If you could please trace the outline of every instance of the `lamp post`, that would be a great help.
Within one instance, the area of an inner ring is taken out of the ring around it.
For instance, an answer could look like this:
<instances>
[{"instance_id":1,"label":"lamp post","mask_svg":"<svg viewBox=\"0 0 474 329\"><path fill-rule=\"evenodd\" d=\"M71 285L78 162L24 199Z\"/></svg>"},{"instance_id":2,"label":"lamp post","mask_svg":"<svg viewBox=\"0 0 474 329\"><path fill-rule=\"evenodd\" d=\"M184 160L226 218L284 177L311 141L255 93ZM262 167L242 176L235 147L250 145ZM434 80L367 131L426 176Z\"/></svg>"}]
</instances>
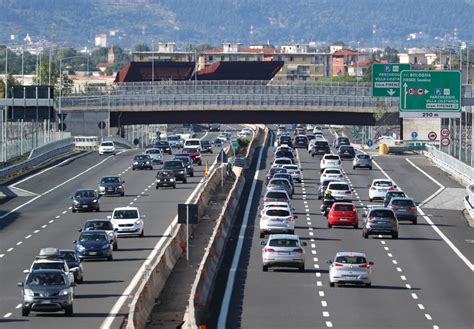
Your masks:
<instances>
[{"instance_id":1,"label":"lamp post","mask_svg":"<svg viewBox=\"0 0 474 329\"><path fill-rule=\"evenodd\" d=\"M111 118L110 120L111 112L111 93L112 92L108 91L108 126L107 124L108 128L108 131L107 136L110 137L110 126Z\"/></svg>"},{"instance_id":2,"label":"lamp post","mask_svg":"<svg viewBox=\"0 0 474 329\"><path fill-rule=\"evenodd\" d=\"M152 87L154 84L154 80L155 76L154 69L154 41L152 38L152 50L151 54L152 64Z\"/></svg>"}]
</instances>

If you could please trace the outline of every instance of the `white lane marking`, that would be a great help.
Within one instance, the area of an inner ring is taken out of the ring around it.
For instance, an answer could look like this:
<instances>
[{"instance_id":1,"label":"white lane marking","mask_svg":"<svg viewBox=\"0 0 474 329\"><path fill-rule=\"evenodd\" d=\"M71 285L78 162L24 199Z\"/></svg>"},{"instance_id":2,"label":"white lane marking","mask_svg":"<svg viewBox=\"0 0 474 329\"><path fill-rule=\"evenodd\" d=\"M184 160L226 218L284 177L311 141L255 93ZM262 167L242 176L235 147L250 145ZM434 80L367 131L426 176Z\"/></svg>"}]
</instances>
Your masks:
<instances>
[{"instance_id":1,"label":"white lane marking","mask_svg":"<svg viewBox=\"0 0 474 329\"><path fill-rule=\"evenodd\" d=\"M62 212L62 214L66 214L68 212L66 210Z\"/></svg>"},{"instance_id":2,"label":"white lane marking","mask_svg":"<svg viewBox=\"0 0 474 329\"><path fill-rule=\"evenodd\" d=\"M137 201L137 198L136 198L134 199L133 200L133 201Z\"/></svg>"},{"instance_id":3,"label":"white lane marking","mask_svg":"<svg viewBox=\"0 0 474 329\"><path fill-rule=\"evenodd\" d=\"M406 281L407 280L405 276L402 275L400 276L401 280Z\"/></svg>"},{"instance_id":4,"label":"white lane marking","mask_svg":"<svg viewBox=\"0 0 474 329\"><path fill-rule=\"evenodd\" d=\"M314 257L313 260L314 262L318 262L318 258L316 257Z\"/></svg>"},{"instance_id":5,"label":"white lane marking","mask_svg":"<svg viewBox=\"0 0 474 329\"><path fill-rule=\"evenodd\" d=\"M8 318L13 314L11 313L7 313L2 317L4 318Z\"/></svg>"},{"instance_id":6,"label":"white lane marking","mask_svg":"<svg viewBox=\"0 0 474 329\"><path fill-rule=\"evenodd\" d=\"M320 297L324 297L325 295L324 291L318 291L318 293Z\"/></svg>"},{"instance_id":7,"label":"white lane marking","mask_svg":"<svg viewBox=\"0 0 474 329\"><path fill-rule=\"evenodd\" d=\"M411 285L409 284L407 284L405 285L407 289L412 289Z\"/></svg>"},{"instance_id":8,"label":"white lane marking","mask_svg":"<svg viewBox=\"0 0 474 329\"><path fill-rule=\"evenodd\" d=\"M142 195L146 192L142 191L141 194Z\"/></svg>"},{"instance_id":9,"label":"white lane marking","mask_svg":"<svg viewBox=\"0 0 474 329\"><path fill-rule=\"evenodd\" d=\"M307 201L304 201L304 204L307 204Z\"/></svg>"},{"instance_id":10,"label":"white lane marking","mask_svg":"<svg viewBox=\"0 0 474 329\"><path fill-rule=\"evenodd\" d=\"M40 230L36 230L32 233L36 234L40 232Z\"/></svg>"},{"instance_id":11,"label":"white lane marking","mask_svg":"<svg viewBox=\"0 0 474 329\"><path fill-rule=\"evenodd\" d=\"M7 248L7 252L10 252L14 250L14 248L12 247L8 249Z\"/></svg>"},{"instance_id":12,"label":"white lane marking","mask_svg":"<svg viewBox=\"0 0 474 329\"><path fill-rule=\"evenodd\" d=\"M309 227L308 230L311 231L314 229L311 227Z\"/></svg>"},{"instance_id":13,"label":"white lane marking","mask_svg":"<svg viewBox=\"0 0 474 329\"><path fill-rule=\"evenodd\" d=\"M384 248L387 252L389 249L389 247L385 246Z\"/></svg>"},{"instance_id":14,"label":"white lane marking","mask_svg":"<svg viewBox=\"0 0 474 329\"><path fill-rule=\"evenodd\" d=\"M474 266L451 241L431 220L423 211L418 205L417 207L418 211L428 223L432 228L446 243L454 252L467 266L471 271L474 271ZM389 179L395 182L381 167L377 162L373 161L373 162L384 175ZM439 186L443 186L433 178L419 168L420 172L421 171L434 182ZM441 187L435 194L440 194ZM422 204L430 200L429 198L422 202Z\"/></svg>"},{"instance_id":15,"label":"white lane marking","mask_svg":"<svg viewBox=\"0 0 474 329\"><path fill-rule=\"evenodd\" d=\"M54 218L58 219L62 216L58 215Z\"/></svg>"},{"instance_id":16,"label":"white lane marking","mask_svg":"<svg viewBox=\"0 0 474 329\"><path fill-rule=\"evenodd\" d=\"M0 258L3 258L5 255L6 254L0 254Z\"/></svg>"},{"instance_id":17,"label":"white lane marking","mask_svg":"<svg viewBox=\"0 0 474 329\"><path fill-rule=\"evenodd\" d=\"M414 300L418 299L418 296L414 293L412 293L411 295L413 299L416 299Z\"/></svg>"},{"instance_id":18,"label":"white lane marking","mask_svg":"<svg viewBox=\"0 0 474 329\"><path fill-rule=\"evenodd\" d=\"M420 310L424 310L425 309L423 305L422 304L418 304L418 306Z\"/></svg>"},{"instance_id":19,"label":"white lane marking","mask_svg":"<svg viewBox=\"0 0 474 329\"><path fill-rule=\"evenodd\" d=\"M141 195L139 195L138 194L137 199L141 197Z\"/></svg>"},{"instance_id":20,"label":"white lane marking","mask_svg":"<svg viewBox=\"0 0 474 329\"><path fill-rule=\"evenodd\" d=\"M314 238L311 238L310 241L313 242L315 241Z\"/></svg>"},{"instance_id":21,"label":"white lane marking","mask_svg":"<svg viewBox=\"0 0 474 329\"><path fill-rule=\"evenodd\" d=\"M323 317L329 317L330 316L329 312L325 311L322 312Z\"/></svg>"},{"instance_id":22,"label":"white lane marking","mask_svg":"<svg viewBox=\"0 0 474 329\"><path fill-rule=\"evenodd\" d=\"M317 286L322 286L322 282L321 281L317 281Z\"/></svg>"},{"instance_id":23,"label":"white lane marking","mask_svg":"<svg viewBox=\"0 0 474 329\"><path fill-rule=\"evenodd\" d=\"M316 274L315 272L316 277L321 277L321 273L317 272Z\"/></svg>"},{"instance_id":24,"label":"white lane marking","mask_svg":"<svg viewBox=\"0 0 474 329\"><path fill-rule=\"evenodd\" d=\"M387 253L388 257L393 257L393 255L391 253Z\"/></svg>"},{"instance_id":25,"label":"white lane marking","mask_svg":"<svg viewBox=\"0 0 474 329\"><path fill-rule=\"evenodd\" d=\"M73 209L72 208L72 206L68 207L69 210Z\"/></svg>"},{"instance_id":26,"label":"white lane marking","mask_svg":"<svg viewBox=\"0 0 474 329\"><path fill-rule=\"evenodd\" d=\"M54 223L55 220L53 219L48 222L50 223Z\"/></svg>"},{"instance_id":27,"label":"white lane marking","mask_svg":"<svg viewBox=\"0 0 474 329\"><path fill-rule=\"evenodd\" d=\"M399 263L395 260L392 260L392 263L396 265L397 264Z\"/></svg>"},{"instance_id":28,"label":"white lane marking","mask_svg":"<svg viewBox=\"0 0 474 329\"><path fill-rule=\"evenodd\" d=\"M313 232L309 232L310 237L311 236L314 236L314 233Z\"/></svg>"},{"instance_id":29,"label":"white lane marking","mask_svg":"<svg viewBox=\"0 0 474 329\"><path fill-rule=\"evenodd\" d=\"M306 209L306 212L310 212L310 210L308 209Z\"/></svg>"},{"instance_id":30,"label":"white lane marking","mask_svg":"<svg viewBox=\"0 0 474 329\"><path fill-rule=\"evenodd\" d=\"M430 314L426 313L428 314L425 314L425 316L428 320L432 320L432 316L431 318Z\"/></svg>"},{"instance_id":31,"label":"white lane marking","mask_svg":"<svg viewBox=\"0 0 474 329\"><path fill-rule=\"evenodd\" d=\"M316 250L311 250L312 254L317 254Z\"/></svg>"},{"instance_id":32,"label":"white lane marking","mask_svg":"<svg viewBox=\"0 0 474 329\"><path fill-rule=\"evenodd\" d=\"M15 244L18 246L22 244L24 242L20 241Z\"/></svg>"},{"instance_id":33,"label":"white lane marking","mask_svg":"<svg viewBox=\"0 0 474 329\"><path fill-rule=\"evenodd\" d=\"M439 329L439 326L435 325L434 324L433 329Z\"/></svg>"},{"instance_id":34,"label":"white lane marking","mask_svg":"<svg viewBox=\"0 0 474 329\"><path fill-rule=\"evenodd\" d=\"M432 195L423 201L420 205L421 207L435 197L445 189L445 186L444 186L431 176L412 162L412 161L407 158L406 157L406 161L423 174L433 182L440 187L439 188L433 195Z\"/></svg>"},{"instance_id":35,"label":"white lane marking","mask_svg":"<svg viewBox=\"0 0 474 329\"><path fill-rule=\"evenodd\" d=\"M132 205L135 203L133 202L128 203L131 205Z\"/></svg>"},{"instance_id":36,"label":"white lane marking","mask_svg":"<svg viewBox=\"0 0 474 329\"><path fill-rule=\"evenodd\" d=\"M14 308L18 309L22 307L22 304L19 304Z\"/></svg>"},{"instance_id":37,"label":"white lane marking","mask_svg":"<svg viewBox=\"0 0 474 329\"><path fill-rule=\"evenodd\" d=\"M318 264L314 264L314 268L317 269L319 269L319 265Z\"/></svg>"},{"instance_id":38,"label":"white lane marking","mask_svg":"<svg viewBox=\"0 0 474 329\"><path fill-rule=\"evenodd\" d=\"M327 307L327 302L323 300L321 302L322 307Z\"/></svg>"},{"instance_id":39,"label":"white lane marking","mask_svg":"<svg viewBox=\"0 0 474 329\"><path fill-rule=\"evenodd\" d=\"M381 241L381 244L386 244L386 242L385 241Z\"/></svg>"},{"instance_id":40,"label":"white lane marking","mask_svg":"<svg viewBox=\"0 0 474 329\"><path fill-rule=\"evenodd\" d=\"M43 229L47 227L46 223L45 225L42 225L41 228L43 228Z\"/></svg>"},{"instance_id":41,"label":"white lane marking","mask_svg":"<svg viewBox=\"0 0 474 329\"><path fill-rule=\"evenodd\" d=\"M327 327L332 328L333 326L332 322L330 321L326 321L325 323Z\"/></svg>"},{"instance_id":42,"label":"white lane marking","mask_svg":"<svg viewBox=\"0 0 474 329\"><path fill-rule=\"evenodd\" d=\"M28 239L32 237L32 235L28 235L24 238L27 239Z\"/></svg>"},{"instance_id":43,"label":"white lane marking","mask_svg":"<svg viewBox=\"0 0 474 329\"><path fill-rule=\"evenodd\" d=\"M402 269L399 267L396 268L398 272L402 272Z\"/></svg>"}]
</instances>

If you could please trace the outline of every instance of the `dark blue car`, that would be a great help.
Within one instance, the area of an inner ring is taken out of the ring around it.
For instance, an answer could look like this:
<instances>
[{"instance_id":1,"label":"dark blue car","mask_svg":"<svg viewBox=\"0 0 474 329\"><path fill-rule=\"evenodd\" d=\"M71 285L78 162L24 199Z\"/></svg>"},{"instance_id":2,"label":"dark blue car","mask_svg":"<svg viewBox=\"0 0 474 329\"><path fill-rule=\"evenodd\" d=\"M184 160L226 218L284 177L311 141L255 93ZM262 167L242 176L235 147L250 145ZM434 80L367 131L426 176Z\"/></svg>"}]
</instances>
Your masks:
<instances>
[{"instance_id":1,"label":"dark blue car","mask_svg":"<svg viewBox=\"0 0 474 329\"><path fill-rule=\"evenodd\" d=\"M75 250L80 260L87 259L107 258L107 260L113 260L113 246L110 241L109 237L106 231L96 230L92 231L84 231L80 233L79 239L74 241L75 246Z\"/></svg>"}]
</instances>

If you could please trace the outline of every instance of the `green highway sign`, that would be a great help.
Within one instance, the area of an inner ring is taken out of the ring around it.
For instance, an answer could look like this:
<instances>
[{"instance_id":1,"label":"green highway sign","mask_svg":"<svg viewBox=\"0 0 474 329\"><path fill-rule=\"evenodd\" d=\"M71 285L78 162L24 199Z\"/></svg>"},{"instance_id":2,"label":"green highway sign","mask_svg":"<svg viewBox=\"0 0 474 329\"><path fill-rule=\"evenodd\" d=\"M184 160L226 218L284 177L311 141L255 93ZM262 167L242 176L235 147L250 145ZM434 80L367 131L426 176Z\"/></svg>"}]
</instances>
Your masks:
<instances>
[{"instance_id":1,"label":"green highway sign","mask_svg":"<svg viewBox=\"0 0 474 329\"><path fill-rule=\"evenodd\" d=\"M233 151L237 150L238 146L238 141L236 140L232 140L231 146L233 150Z\"/></svg>"},{"instance_id":2,"label":"green highway sign","mask_svg":"<svg viewBox=\"0 0 474 329\"><path fill-rule=\"evenodd\" d=\"M400 81L400 117L414 117L415 115L423 117L443 117L458 116L461 110L461 73L458 71L429 71L416 70L412 71L405 71L401 72ZM418 113L413 116L408 113Z\"/></svg>"},{"instance_id":3,"label":"green highway sign","mask_svg":"<svg viewBox=\"0 0 474 329\"><path fill-rule=\"evenodd\" d=\"M411 64L392 64L372 63L372 97L399 97L400 87L400 72L405 71L411 70Z\"/></svg>"}]
</instances>

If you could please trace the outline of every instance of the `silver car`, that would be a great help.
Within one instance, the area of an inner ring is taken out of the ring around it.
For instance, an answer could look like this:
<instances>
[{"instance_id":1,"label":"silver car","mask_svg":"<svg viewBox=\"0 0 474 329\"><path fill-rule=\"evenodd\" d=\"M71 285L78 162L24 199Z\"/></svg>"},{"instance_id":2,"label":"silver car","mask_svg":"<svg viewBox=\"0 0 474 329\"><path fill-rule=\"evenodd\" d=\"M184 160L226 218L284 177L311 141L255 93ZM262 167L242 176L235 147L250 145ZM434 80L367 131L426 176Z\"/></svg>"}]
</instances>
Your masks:
<instances>
[{"instance_id":1,"label":"silver car","mask_svg":"<svg viewBox=\"0 0 474 329\"><path fill-rule=\"evenodd\" d=\"M305 254L303 246L307 246L305 242L301 242L297 235L289 234L273 234L269 236L268 241L262 241L261 243L264 247L262 250L262 258L263 264L262 269L265 273L269 267L285 267L298 268L300 272L304 272L305 268Z\"/></svg>"},{"instance_id":2,"label":"silver car","mask_svg":"<svg viewBox=\"0 0 474 329\"><path fill-rule=\"evenodd\" d=\"M353 169L360 168L369 168L371 171L372 169L372 158L367 154L357 154L354 158L352 163Z\"/></svg>"},{"instance_id":3,"label":"silver car","mask_svg":"<svg viewBox=\"0 0 474 329\"><path fill-rule=\"evenodd\" d=\"M163 155L161 151L161 149L155 148L145 149L145 154L149 155L152 160L153 163L163 164Z\"/></svg>"},{"instance_id":4,"label":"silver car","mask_svg":"<svg viewBox=\"0 0 474 329\"><path fill-rule=\"evenodd\" d=\"M337 284L362 284L369 287L371 286L372 266L374 262L367 262L367 258L365 254L360 252L338 252L333 260L329 260L329 275L330 287L333 287Z\"/></svg>"},{"instance_id":5,"label":"silver car","mask_svg":"<svg viewBox=\"0 0 474 329\"><path fill-rule=\"evenodd\" d=\"M367 239L371 235L391 235L393 239L398 239L399 228L399 224L395 214L393 210L388 208L378 207L370 207L367 216L364 220L364 224L362 232L363 238Z\"/></svg>"},{"instance_id":6,"label":"silver car","mask_svg":"<svg viewBox=\"0 0 474 329\"><path fill-rule=\"evenodd\" d=\"M267 186L267 190L275 190L273 189L280 190L285 190L292 199L293 195L293 187L287 178L272 178L269 182Z\"/></svg>"}]
</instances>

